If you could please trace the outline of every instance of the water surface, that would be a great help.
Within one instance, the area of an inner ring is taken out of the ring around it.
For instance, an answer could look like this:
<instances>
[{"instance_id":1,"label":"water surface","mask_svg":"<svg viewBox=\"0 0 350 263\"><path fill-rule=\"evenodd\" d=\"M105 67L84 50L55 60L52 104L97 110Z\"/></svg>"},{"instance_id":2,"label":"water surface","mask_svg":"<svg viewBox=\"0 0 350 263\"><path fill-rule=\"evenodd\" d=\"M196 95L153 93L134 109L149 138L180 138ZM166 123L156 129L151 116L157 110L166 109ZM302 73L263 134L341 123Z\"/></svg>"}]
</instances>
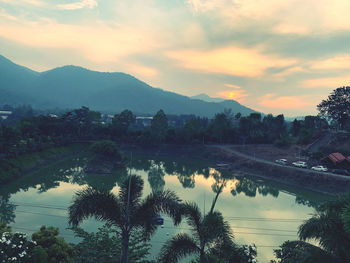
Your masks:
<instances>
[{"instance_id":1,"label":"water surface","mask_svg":"<svg viewBox=\"0 0 350 263\"><path fill-rule=\"evenodd\" d=\"M130 173L140 175L145 181L144 196L153 191L165 189L170 189L174 191L184 200L197 202L202 211L208 211L219 188L224 184L223 192L219 195L215 208L230 222L237 244L256 244L258 248L258 256L259 262L269 262L273 257L273 250L285 241L296 239L298 226L306 219L310 217L314 207L325 200L330 199L329 196L299 189L247 176L239 176L231 172L221 172L213 168L215 164L200 160L194 160L165 157L134 156L131 171L127 168L120 169L109 175L97 175L85 174L82 169L87 160L84 156L76 156L51 165L0 188L0 195L8 199L12 203L17 205L14 211L15 222L11 224L14 230L31 234L43 225L59 227L62 236L69 242L78 242L73 234L68 228L66 208L70 205L74 192L87 186L99 189L106 189L118 194L118 186ZM189 232L185 222L178 227L174 227L171 221L165 217L164 227L158 229L152 240L151 258L155 258L164 242L173 235L179 232ZM102 224L91 219L84 222L81 226L88 231L94 231Z\"/></svg>"}]
</instances>

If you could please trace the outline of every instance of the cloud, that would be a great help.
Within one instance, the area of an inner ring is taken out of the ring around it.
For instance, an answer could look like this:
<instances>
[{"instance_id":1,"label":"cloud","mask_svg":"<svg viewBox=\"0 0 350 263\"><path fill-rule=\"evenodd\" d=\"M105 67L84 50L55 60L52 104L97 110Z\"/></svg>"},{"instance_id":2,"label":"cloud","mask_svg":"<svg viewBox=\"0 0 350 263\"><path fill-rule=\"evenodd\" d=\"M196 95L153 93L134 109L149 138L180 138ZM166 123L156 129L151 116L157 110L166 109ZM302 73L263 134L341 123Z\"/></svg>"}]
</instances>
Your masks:
<instances>
[{"instance_id":1,"label":"cloud","mask_svg":"<svg viewBox=\"0 0 350 263\"><path fill-rule=\"evenodd\" d=\"M17 21L18 19L17 17L13 16L6 12L6 10L2 8L0 8L0 17L2 17L8 20Z\"/></svg>"},{"instance_id":2,"label":"cloud","mask_svg":"<svg viewBox=\"0 0 350 263\"><path fill-rule=\"evenodd\" d=\"M340 55L323 60L319 60L312 63L311 68L314 69L328 70L339 69L350 69L350 54L343 54L345 55Z\"/></svg>"},{"instance_id":3,"label":"cloud","mask_svg":"<svg viewBox=\"0 0 350 263\"><path fill-rule=\"evenodd\" d=\"M79 2L77 2L66 4L61 4L57 5L58 10L59 9L68 10L74 10L86 8L92 9L98 6L98 4L96 0L83 0Z\"/></svg>"},{"instance_id":4,"label":"cloud","mask_svg":"<svg viewBox=\"0 0 350 263\"><path fill-rule=\"evenodd\" d=\"M46 4L43 1L39 0L15 0L17 1L11 0L0 0L0 2L3 2L9 4L18 5L22 5L27 4L37 6L42 6Z\"/></svg>"},{"instance_id":5,"label":"cloud","mask_svg":"<svg viewBox=\"0 0 350 263\"><path fill-rule=\"evenodd\" d=\"M237 76L255 77L262 75L267 68L272 67L279 67L288 66L293 64L297 61L290 59L283 59L272 56L268 56L261 54L257 49L248 49L236 47L228 47L224 48L206 51L188 50L170 51L166 52L166 55L171 58L178 61L180 66L185 68L208 73L216 73Z\"/></svg>"},{"instance_id":6,"label":"cloud","mask_svg":"<svg viewBox=\"0 0 350 263\"><path fill-rule=\"evenodd\" d=\"M245 90L241 87L237 85L233 84L226 83L224 86L230 88L230 90L225 90L217 92L216 95L222 98L231 100L235 100L241 103L245 103L245 99L248 95Z\"/></svg>"},{"instance_id":7,"label":"cloud","mask_svg":"<svg viewBox=\"0 0 350 263\"><path fill-rule=\"evenodd\" d=\"M157 76L158 75L158 71L156 69L149 67L141 65L133 64L128 64L130 65L126 65L126 69L130 74L135 75L142 78L153 78Z\"/></svg>"},{"instance_id":8,"label":"cloud","mask_svg":"<svg viewBox=\"0 0 350 263\"><path fill-rule=\"evenodd\" d=\"M233 84L226 83L225 85L224 83L224 86L234 89L243 89L241 87Z\"/></svg>"},{"instance_id":9,"label":"cloud","mask_svg":"<svg viewBox=\"0 0 350 263\"><path fill-rule=\"evenodd\" d=\"M280 72L276 73L271 76L268 76L268 78L272 81L283 82L287 76L293 75L298 73L307 72L307 71L304 67L300 66L291 66L293 67L288 67L288 68Z\"/></svg>"},{"instance_id":10,"label":"cloud","mask_svg":"<svg viewBox=\"0 0 350 263\"><path fill-rule=\"evenodd\" d=\"M350 84L350 75L346 75L344 76L331 77L321 78L311 79L303 81L303 86L307 88L330 88L335 89L342 86L349 86Z\"/></svg>"},{"instance_id":11,"label":"cloud","mask_svg":"<svg viewBox=\"0 0 350 263\"><path fill-rule=\"evenodd\" d=\"M310 0L306 1L302 0L287 0L283 1L277 0L271 0L267 1L261 0L187 0L192 11L197 15L207 15L218 17L226 26L230 26L234 28L241 28L250 25L260 26L264 25L266 30L280 34L297 34L304 35L312 33L322 34L336 30L350 30L350 18L347 13L350 8L350 1L340 0Z\"/></svg>"},{"instance_id":12,"label":"cloud","mask_svg":"<svg viewBox=\"0 0 350 263\"><path fill-rule=\"evenodd\" d=\"M134 54L146 54L158 47L156 36L151 35L132 27L113 24L107 25L102 22L95 21L93 25L75 25L61 24L49 19L43 19L37 22L25 21L21 23L6 23L0 19L0 37L13 41L22 45L38 48L54 48L63 50L72 51L79 53L85 58L96 63L107 62L112 62L119 63L121 59Z\"/></svg>"},{"instance_id":13,"label":"cloud","mask_svg":"<svg viewBox=\"0 0 350 263\"><path fill-rule=\"evenodd\" d=\"M308 107L314 104L310 101L310 97L306 95L286 96L282 96L278 97L278 95L270 93L263 96L258 99L258 104L266 108L278 109L283 110L288 110L292 109L295 110L299 110L305 107Z\"/></svg>"},{"instance_id":14,"label":"cloud","mask_svg":"<svg viewBox=\"0 0 350 263\"><path fill-rule=\"evenodd\" d=\"M243 90L233 90L235 91L229 90L224 90L226 91L221 91L217 92L217 95L220 97L225 99L238 101L239 103L243 103L245 102L245 98L249 95Z\"/></svg>"}]
</instances>

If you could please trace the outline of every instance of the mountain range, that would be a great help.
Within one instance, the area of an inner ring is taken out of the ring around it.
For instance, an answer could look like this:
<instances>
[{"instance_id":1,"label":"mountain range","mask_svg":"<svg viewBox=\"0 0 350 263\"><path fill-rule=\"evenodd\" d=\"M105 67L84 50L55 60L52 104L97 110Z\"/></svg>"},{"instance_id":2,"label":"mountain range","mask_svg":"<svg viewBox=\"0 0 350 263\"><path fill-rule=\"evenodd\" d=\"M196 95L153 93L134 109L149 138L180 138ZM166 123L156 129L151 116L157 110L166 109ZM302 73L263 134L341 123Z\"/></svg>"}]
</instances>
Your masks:
<instances>
[{"instance_id":1,"label":"mountain range","mask_svg":"<svg viewBox=\"0 0 350 263\"><path fill-rule=\"evenodd\" d=\"M0 55L0 105L8 104L13 105L30 105L35 108L42 109L51 109L55 108L68 109L78 108L82 106L86 106L93 110L97 110L102 112L115 113L119 112L125 109L129 109L138 114L153 114L162 109L168 114L192 114L203 116L211 117L225 109L231 109L233 113L241 112L244 116L255 111L244 106L233 100L223 100L215 98L211 98L205 94L201 94L192 98L175 93L152 87L132 76L124 73L113 73L92 71L78 66L65 66L42 72L37 72L25 67L16 64L4 57Z\"/></svg>"}]
</instances>

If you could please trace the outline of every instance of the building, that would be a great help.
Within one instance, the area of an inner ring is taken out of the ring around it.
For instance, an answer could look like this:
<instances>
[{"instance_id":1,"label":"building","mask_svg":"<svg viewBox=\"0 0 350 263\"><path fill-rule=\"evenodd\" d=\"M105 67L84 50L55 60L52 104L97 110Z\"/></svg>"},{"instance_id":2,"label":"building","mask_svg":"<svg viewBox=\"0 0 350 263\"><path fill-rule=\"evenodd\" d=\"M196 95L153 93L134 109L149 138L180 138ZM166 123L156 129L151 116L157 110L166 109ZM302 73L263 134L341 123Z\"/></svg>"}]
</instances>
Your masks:
<instances>
[{"instance_id":1,"label":"building","mask_svg":"<svg viewBox=\"0 0 350 263\"><path fill-rule=\"evenodd\" d=\"M153 117L136 117L136 120L135 121L137 126L140 126L147 127L151 126L151 123L153 119Z\"/></svg>"},{"instance_id":2,"label":"building","mask_svg":"<svg viewBox=\"0 0 350 263\"><path fill-rule=\"evenodd\" d=\"M0 118L4 120L8 118L12 113L12 111L0 111Z\"/></svg>"},{"instance_id":3,"label":"building","mask_svg":"<svg viewBox=\"0 0 350 263\"><path fill-rule=\"evenodd\" d=\"M342 154L337 152L338 153L332 153L322 159L322 162L326 164L327 166L335 168L344 169L350 169L350 156L346 157Z\"/></svg>"}]
</instances>

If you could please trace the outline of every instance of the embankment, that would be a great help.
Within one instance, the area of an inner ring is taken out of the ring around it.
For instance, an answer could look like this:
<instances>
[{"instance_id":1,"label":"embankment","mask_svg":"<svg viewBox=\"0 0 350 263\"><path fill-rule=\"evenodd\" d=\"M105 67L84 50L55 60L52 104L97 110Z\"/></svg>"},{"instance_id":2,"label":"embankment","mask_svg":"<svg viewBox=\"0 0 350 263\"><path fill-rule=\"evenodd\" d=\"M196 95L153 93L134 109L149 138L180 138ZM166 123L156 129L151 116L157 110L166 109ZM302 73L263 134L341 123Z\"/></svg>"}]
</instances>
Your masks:
<instances>
[{"instance_id":1,"label":"embankment","mask_svg":"<svg viewBox=\"0 0 350 263\"><path fill-rule=\"evenodd\" d=\"M86 144L75 144L69 146L53 148L47 149L43 151L34 153L26 154L13 158L6 160L0 160L0 185L8 182L14 180L22 175L36 170L40 168L51 164L58 161L86 150L87 146Z\"/></svg>"},{"instance_id":2,"label":"embankment","mask_svg":"<svg viewBox=\"0 0 350 263\"><path fill-rule=\"evenodd\" d=\"M236 174L246 174L272 180L283 183L306 189L319 192L330 194L350 193L350 178L346 178L339 176L334 176L320 172L315 172L311 170L303 169L296 169L292 167L277 165L272 165L258 160L254 160L254 158L245 158L227 150L209 146L206 152L209 153L208 159L231 164L231 171Z\"/></svg>"}]
</instances>

